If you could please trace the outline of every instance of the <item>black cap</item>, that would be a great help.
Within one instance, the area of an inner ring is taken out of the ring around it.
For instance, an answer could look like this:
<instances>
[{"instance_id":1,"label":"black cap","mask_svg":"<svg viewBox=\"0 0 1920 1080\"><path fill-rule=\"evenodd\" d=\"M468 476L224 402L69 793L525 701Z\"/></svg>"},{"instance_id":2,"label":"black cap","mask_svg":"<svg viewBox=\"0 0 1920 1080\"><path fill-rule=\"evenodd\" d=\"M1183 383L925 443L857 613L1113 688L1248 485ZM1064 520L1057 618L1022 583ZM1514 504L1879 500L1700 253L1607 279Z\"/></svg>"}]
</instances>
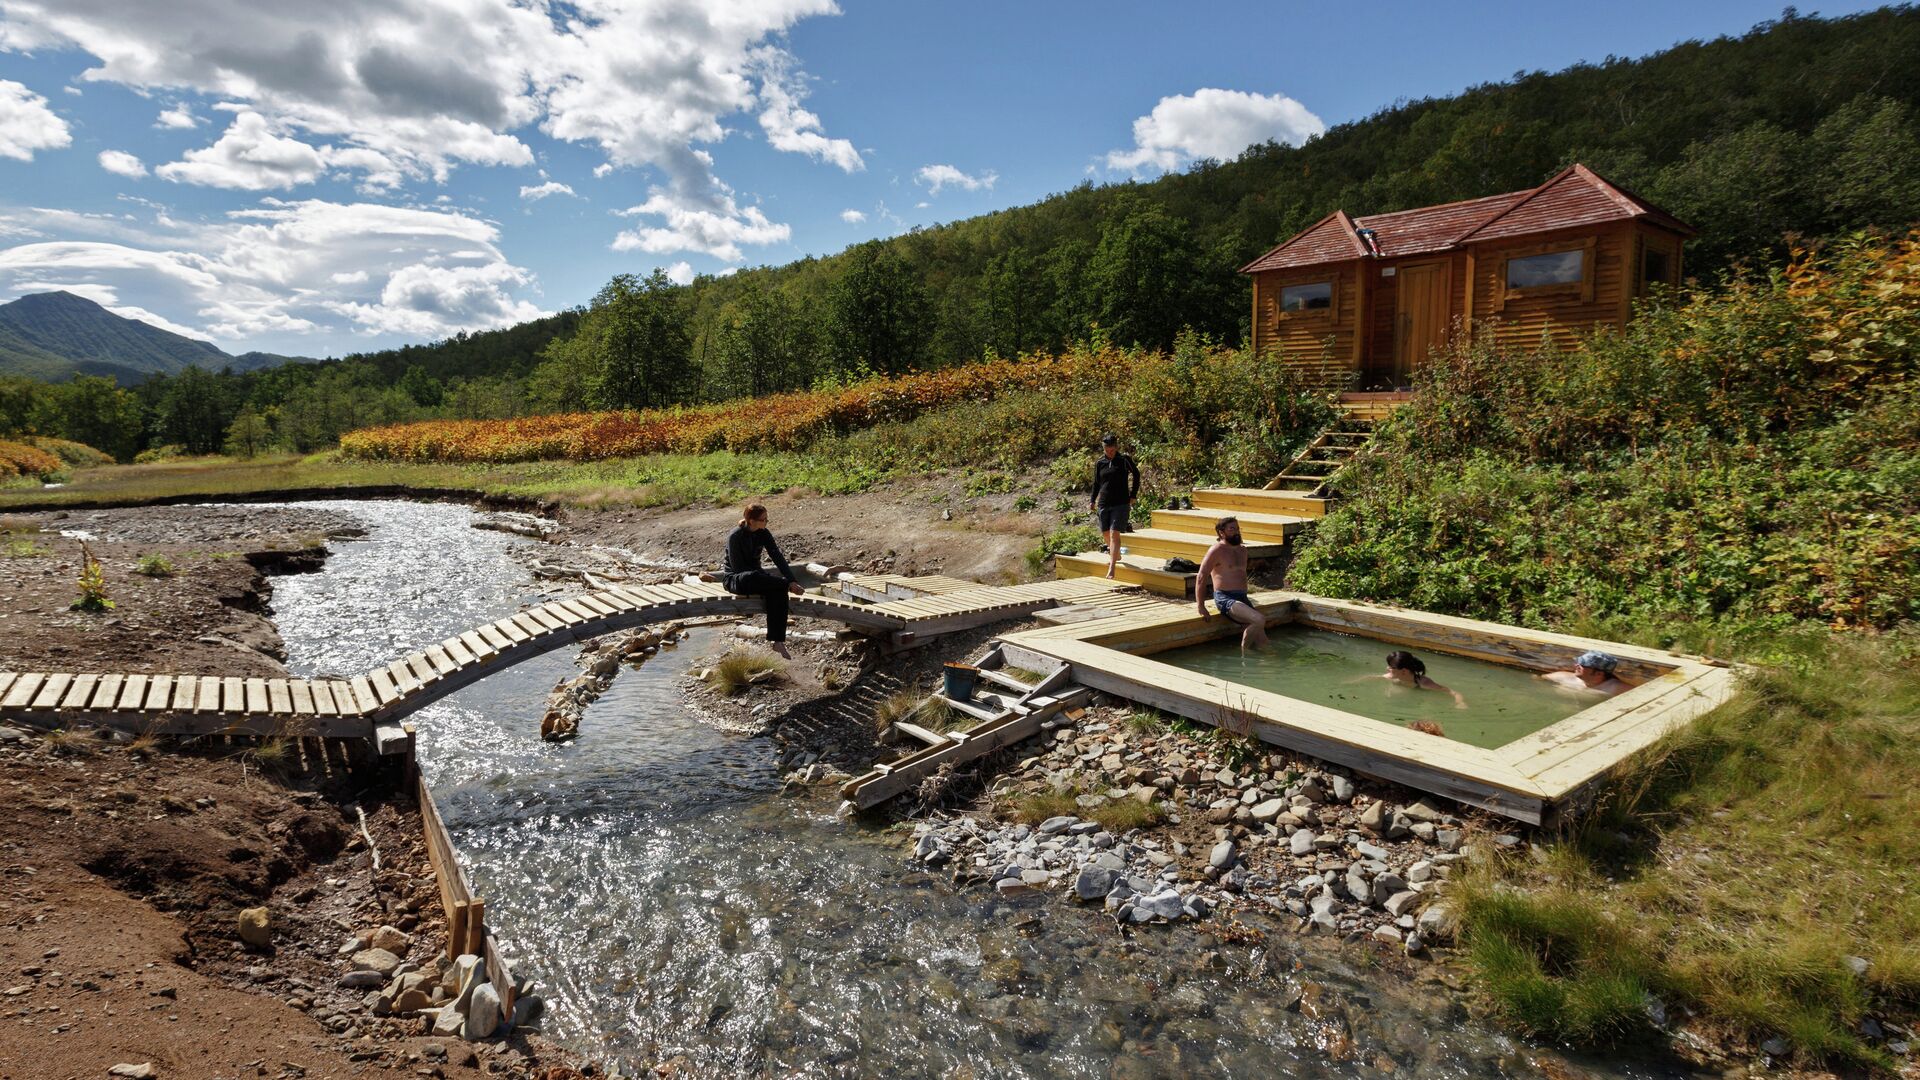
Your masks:
<instances>
[{"instance_id":1,"label":"black cap","mask_svg":"<svg viewBox=\"0 0 1920 1080\"><path fill-rule=\"evenodd\" d=\"M1117 436L1110 432L1102 437L1100 441L1103 446L1108 445L1113 445L1117 444Z\"/></svg>"}]
</instances>

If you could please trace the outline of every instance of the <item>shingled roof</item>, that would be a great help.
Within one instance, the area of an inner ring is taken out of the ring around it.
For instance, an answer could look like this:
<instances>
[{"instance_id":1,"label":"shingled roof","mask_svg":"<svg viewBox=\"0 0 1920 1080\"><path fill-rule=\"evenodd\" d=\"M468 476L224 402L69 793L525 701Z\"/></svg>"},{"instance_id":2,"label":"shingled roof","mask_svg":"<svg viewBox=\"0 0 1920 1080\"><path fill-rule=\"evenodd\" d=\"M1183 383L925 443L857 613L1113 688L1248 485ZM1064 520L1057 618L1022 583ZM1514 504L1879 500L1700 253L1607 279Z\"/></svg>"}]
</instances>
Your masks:
<instances>
[{"instance_id":1,"label":"shingled roof","mask_svg":"<svg viewBox=\"0 0 1920 1080\"><path fill-rule=\"evenodd\" d=\"M1671 215L1576 163L1536 188L1441 205L1352 218L1339 210L1243 267L1244 273L1324 264L1369 256L1359 231L1372 229L1380 258L1392 258L1451 250L1467 243L1509 238L1636 217L1687 236L1696 231Z\"/></svg>"}]
</instances>

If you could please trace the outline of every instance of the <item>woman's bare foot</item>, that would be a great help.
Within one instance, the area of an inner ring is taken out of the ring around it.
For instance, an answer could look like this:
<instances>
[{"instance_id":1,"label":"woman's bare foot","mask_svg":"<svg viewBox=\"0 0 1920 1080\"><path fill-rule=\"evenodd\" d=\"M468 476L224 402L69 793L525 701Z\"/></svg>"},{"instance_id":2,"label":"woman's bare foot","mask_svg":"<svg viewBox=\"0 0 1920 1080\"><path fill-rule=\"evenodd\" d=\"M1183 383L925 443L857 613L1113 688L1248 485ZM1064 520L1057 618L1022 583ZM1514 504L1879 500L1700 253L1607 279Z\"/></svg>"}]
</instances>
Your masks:
<instances>
[{"instance_id":1,"label":"woman's bare foot","mask_svg":"<svg viewBox=\"0 0 1920 1080\"><path fill-rule=\"evenodd\" d=\"M1115 567L1111 563L1106 572L1105 577L1111 579L1115 577L1116 571Z\"/></svg>"},{"instance_id":2,"label":"woman's bare foot","mask_svg":"<svg viewBox=\"0 0 1920 1080\"><path fill-rule=\"evenodd\" d=\"M783 642L770 643L770 649L776 654L782 658L788 660L793 659L787 645Z\"/></svg>"}]
</instances>

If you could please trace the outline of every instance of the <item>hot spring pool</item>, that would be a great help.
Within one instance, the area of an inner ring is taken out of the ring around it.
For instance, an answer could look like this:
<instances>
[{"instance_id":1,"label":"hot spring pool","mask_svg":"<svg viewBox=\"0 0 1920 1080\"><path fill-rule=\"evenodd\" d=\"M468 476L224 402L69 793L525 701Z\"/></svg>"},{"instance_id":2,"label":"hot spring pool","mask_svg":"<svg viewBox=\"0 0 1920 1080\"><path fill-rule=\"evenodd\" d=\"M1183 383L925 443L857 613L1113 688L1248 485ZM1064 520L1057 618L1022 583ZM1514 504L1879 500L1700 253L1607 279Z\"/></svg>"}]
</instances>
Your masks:
<instances>
[{"instance_id":1,"label":"hot spring pool","mask_svg":"<svg viewBox=\"0 0 1920 1080\"><path fill-rule=\"evenodd\" d=\"M1401 726L1423 719L1438 724L1448 738L1483 748L1494 749L1559 721L1604 699L1559 689L1520 669L1431 651L1410 650L1426 663L1428 677L1461 694L1467 707L1458 708L1450 694L1401 686L1383 678L1386 654L1397 647L1379 640L1291 625L1270 626L1271 649L1243 654L1237 636L1153 653L1152 660L1224 680Z\"/></svg>"}]
</instances>

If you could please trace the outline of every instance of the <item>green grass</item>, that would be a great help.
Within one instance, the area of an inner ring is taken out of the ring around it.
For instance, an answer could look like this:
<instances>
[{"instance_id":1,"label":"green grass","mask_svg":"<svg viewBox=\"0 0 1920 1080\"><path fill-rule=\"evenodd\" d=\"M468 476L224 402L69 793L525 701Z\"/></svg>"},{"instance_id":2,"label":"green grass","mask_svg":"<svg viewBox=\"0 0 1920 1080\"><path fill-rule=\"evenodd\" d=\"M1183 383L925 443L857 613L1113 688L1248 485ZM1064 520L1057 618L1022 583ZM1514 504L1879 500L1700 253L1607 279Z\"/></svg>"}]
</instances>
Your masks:
<instances>
[{"instance_id":1,"label":"green grass","mask_svg":"<svg viewBox=\"0 0 1920 1080\"><path fill-rule=\"evenodd\" d=\"M283 455L244 459L204 457L76 470L67 486L51 490L22 488L0 495L0 507L24 509L94 501L136 501L185 495L226 496L280 490L388 485L468 490L486 493L553 499L579 506L675 507L706 501L731 502L797 488L822 494L844 494L868 489L892 475L833 454L731 453L651 456L595 462L535 462L506 465L401 464L355 461L331 452L301 456Z\"/></svg>"},{"instance_id":2,"label":"green grass","mask_svg":"<svg viewBox=\"0 0 1920 1080\"><path fill-rule=\"evenodd\" d=\"M1652 748L1580 829L1549 845L1545 861L1515 860L1466 879L1460 897L1463 940L1479 993L1502 1015L1543 1036L1590 1044L1624 1039L1641 1023L1638 989L1694 1011L1708 1027L1751 1044L1780 1036L1802 1060L1885 1067L1886 1054L1856 1034L1863 1016L1913 1021L1920 991L1920 738L1920 635L1908 628L1877 637L1835 635L1772 641L1776 661L1758 669L1738 698ZM1851 955L1871 965L1862 979L1847 966Z\"/></svg>"},{"instance_id":3,"label":"green grass","mask_svg":"<svg viewBox=\"0 0 1920 1080\"><path fill-rule=\"evenodd\" d=\"M766 672L784 673L788 663L769 650L739 646L730 650L707 671L706 680L713 689L724 696L732 697L742 693L752 682L753 678Z\"/></svg>"},{"instance_id":4,"label":"green grass","mask_svg":"<svg viewBox=\"0 0 1920 1080\"><path fill-rule=\"evenodd\" d=\"M1056 816L1071 816L1099 823L1106 831L1119 835L1131 830L1155 825L1165 820L1169 810L1163 802L1143 803L1131 798L1110 799L1098 807L1088 809L1080 807L1077 800L1085 792L1077 786L1017 797L1006 804L1004 810L1006 816L1017 822L1034 825Z\"/></svg>"},{"instance_id":5,"label":"green grass","mask_svg":"<svg viewBox=\"0 0 1920 1080\"><path fill-rule=\"evenodd\" d=\"M177 572L175 566L165 556L157 554L143 556L138 560L134 572L140 575L157 578L172 577Z\"/></svg>"},{"instance_id":6,"label":"green grass","mask_svg":"<svg viewBox=\"0 0 1920 1080\"><path fill-rule=\"evenodd\" d=\"M958 718L956 712L938 698L909 689L904 689L889 696L875 708L874 721L876 730L883 731L896 722L912 723L935 732L944 732L952 729Z\"/></svg>"}]
</instances>

